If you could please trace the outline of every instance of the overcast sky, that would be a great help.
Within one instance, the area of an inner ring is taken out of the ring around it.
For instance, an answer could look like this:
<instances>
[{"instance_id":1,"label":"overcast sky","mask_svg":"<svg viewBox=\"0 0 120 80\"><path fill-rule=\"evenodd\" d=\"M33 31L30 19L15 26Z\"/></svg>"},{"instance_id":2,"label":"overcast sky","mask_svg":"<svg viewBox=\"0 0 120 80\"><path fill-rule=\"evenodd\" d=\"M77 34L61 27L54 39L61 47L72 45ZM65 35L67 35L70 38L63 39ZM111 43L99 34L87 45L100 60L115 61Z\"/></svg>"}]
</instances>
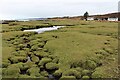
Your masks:
<instances>
[{"instance_id":1,"label":"overcast sky","mask_svg":"<svg viewBox=\"0 0 120 80\"><path fill-rule=\"evenodd\" d=\"M6 19L16 19L33 18L45 18L49 17L66 16L78 16L83 15L87 10L90 15L95 14L102 14L116 12L118 11L118 1L120 0L0 0L0 18L1 20Z\"/></svg>"}]
</instances>

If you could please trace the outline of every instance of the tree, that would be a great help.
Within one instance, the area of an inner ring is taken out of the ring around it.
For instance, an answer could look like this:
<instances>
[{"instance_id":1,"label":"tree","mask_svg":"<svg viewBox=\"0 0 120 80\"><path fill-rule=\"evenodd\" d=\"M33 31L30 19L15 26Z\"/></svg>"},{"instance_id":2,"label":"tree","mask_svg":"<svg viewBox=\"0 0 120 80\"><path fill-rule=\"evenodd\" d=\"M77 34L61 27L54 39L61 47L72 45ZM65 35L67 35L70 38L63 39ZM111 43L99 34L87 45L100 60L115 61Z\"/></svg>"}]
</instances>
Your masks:
<instances>
[{"instance_id":1,"label":"tree","mask_svg":"<svg viewBox=\"0 0 120 80\"><path fill-rule=\"evenodd\" d=\"M84 14L84 18L87 22L88 15L89 16L88 12L87 12L85 13Z\"/></svg>"}]
</instances>

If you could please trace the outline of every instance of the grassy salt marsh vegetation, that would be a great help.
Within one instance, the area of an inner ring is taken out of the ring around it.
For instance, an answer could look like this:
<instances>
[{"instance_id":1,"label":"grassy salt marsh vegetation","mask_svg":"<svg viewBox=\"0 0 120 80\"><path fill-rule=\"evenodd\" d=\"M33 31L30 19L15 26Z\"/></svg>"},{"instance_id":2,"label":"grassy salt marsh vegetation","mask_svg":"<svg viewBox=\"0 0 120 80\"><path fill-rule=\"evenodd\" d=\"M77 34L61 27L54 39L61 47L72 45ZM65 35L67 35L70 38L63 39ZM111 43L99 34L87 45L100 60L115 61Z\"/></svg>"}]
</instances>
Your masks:
<instances>
[{"instance_id":1,"label":"grassy salt marsh vegetation","mask_svg":"<svg viewBox=\"0 0 120 80\"><path fill-rule=\"evenodd\" d=\"M68 19L64 19L62 20L52 20L40 21L18 22L14 22L7 24L2 24L2 32L1 30L2 38L2 67L0 70L2 70L2 74L3 78L42 78L46 79L50 78L51 74L53 78L63 80L61 79L68 78L77 79L88 78L92 79L93 78L118 78L118 27L118 23L112 22L107 22L89 21L85 21ZM64 27L54 31L50 31L39 34L35 32L23 32L23 30L34 29L36 29L44 27L50 27L55 25L62 26L66 26Z\"/></svg>"}]
</instances>

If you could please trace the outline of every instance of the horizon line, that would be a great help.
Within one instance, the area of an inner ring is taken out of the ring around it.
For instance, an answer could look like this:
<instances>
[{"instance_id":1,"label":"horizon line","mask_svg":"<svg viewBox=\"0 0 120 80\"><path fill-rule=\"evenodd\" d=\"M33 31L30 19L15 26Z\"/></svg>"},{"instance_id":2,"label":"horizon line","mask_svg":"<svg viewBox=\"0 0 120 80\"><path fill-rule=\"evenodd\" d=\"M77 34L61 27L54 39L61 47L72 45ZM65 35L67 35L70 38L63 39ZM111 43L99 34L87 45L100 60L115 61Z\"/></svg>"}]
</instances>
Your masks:
<instances>
[{"instance_id":1,"label":"horizon line","mask_svg":"<svg viewBox=\"0 0 120 80\"><path fill-rule=\"evenodd\" d=\"M7 20L28 20L32 19L45 18L43 19L47 18L45 19L49 18L53 18L66 17L75 17L84 16L82 15L65 15L67 16L63 15L64 16L57 16L45 17L32 17L24 18L20 18L16 19L18 18L14 19L0 19L0 21L4 20L2 21ZM117 12L113 12L103 13L98 13L89 15L89 16L100 15L110 14L115 13L119 13L120 11L115 11ZM86 12L87 12L87 11L86 10Z\"/></svg>"}]
</instances>

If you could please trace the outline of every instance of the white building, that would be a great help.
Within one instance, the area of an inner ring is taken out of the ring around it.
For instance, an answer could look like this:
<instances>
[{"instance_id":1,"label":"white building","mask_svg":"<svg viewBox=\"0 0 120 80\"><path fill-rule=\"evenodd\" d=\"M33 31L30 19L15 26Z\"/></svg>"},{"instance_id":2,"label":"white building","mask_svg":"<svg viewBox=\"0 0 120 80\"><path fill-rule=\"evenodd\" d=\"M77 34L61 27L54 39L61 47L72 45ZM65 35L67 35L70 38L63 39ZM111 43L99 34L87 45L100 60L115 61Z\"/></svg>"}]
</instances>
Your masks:
<instances>
[{"instance_id":1,"label":"white building","mask_svg":"<svg viewBox=\"0 0 120 80\"><path fill-rule=\"evenodd\" d=\"M118 21L118 18L108 18L108 21Z\"/></svg>"},{"instance_id":2,"label":"white building","mask_svg":"<svg viewBox=\"0 0 120 80\"><path fill-rule=\"evenodd\" d=\"M88 17L87 20L91 20L90 21L95 19L93 18L95 17Z\"/></svg>"}]
</instances>

